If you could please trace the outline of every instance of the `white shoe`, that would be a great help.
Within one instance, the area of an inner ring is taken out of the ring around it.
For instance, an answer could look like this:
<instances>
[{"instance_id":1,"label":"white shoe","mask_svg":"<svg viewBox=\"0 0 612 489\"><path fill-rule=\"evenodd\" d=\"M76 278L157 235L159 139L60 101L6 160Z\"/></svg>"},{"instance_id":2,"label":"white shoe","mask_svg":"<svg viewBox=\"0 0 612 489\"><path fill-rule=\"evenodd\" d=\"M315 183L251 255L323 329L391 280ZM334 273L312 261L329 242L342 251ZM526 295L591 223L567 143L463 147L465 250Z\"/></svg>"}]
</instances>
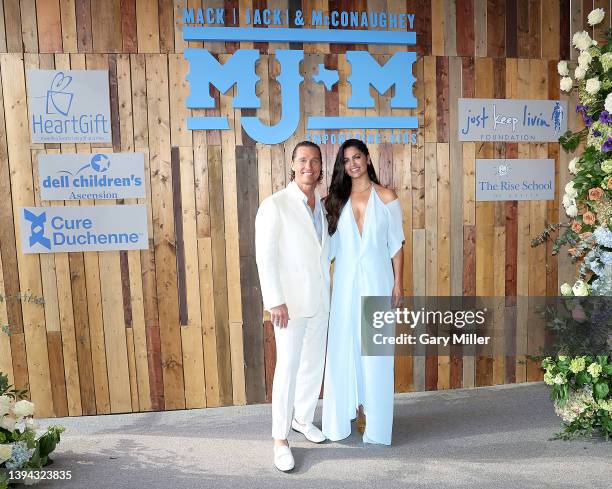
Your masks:
<instances>
[{"instance_id":1,"label":"white shoe","mask_svg":"<svg viewBox=\"0 0 612 489\"><path fill-rule=\"evenodd\" d=\"M325 436L314 424L310 423L302 424L293 419L292 422L292 429L303 434L306 438L308 440L314 443L320 443L326 440Z\"/></svg>"},{"instance_id":2,"label":"white shoe","mask_svg":"<svg viewBox=\"0 0 612 489\"><path fill-rule=\"evenodd\" d=\"M293 469L295 464L293 456L291 450L289 446L283 445L282 446L274 445L274 464L279 471L287 472Z\"/></svg>"}]
</instances>

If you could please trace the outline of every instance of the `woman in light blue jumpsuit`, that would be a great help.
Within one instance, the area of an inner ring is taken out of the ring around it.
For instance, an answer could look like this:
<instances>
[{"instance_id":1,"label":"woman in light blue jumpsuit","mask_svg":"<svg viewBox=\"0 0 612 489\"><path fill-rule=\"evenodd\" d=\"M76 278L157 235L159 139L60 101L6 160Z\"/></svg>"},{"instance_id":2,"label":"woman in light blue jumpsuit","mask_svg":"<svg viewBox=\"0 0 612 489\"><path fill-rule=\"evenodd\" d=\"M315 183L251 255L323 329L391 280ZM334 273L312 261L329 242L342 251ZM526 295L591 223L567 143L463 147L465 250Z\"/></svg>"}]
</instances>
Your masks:
<instances>
[{"instance_id":1,"label":"woman in light blue jumpsuit","mask_svg":"<svg viewBox=\"0 0 612 489\"><path fill-rule=\"evenodd\" d=\"M334 168L330 190L325 202L331 237L331 252L335 260L324 386L323 413L323 433L331 440L340 440L351 435L351 420L355 418L357 409L362 406L367 421L363 438L366 443L390 444L392 435L394 383L394 358L390 356L361 356L361 296L392 296L396 301L402 294L402 246L404 238L400 203L393 191L380 186L365 144L358 140L348 140L340 147ZM360 231L353 206L359 196L362 208L367 197Z\"/></svg>"}]
</instances>

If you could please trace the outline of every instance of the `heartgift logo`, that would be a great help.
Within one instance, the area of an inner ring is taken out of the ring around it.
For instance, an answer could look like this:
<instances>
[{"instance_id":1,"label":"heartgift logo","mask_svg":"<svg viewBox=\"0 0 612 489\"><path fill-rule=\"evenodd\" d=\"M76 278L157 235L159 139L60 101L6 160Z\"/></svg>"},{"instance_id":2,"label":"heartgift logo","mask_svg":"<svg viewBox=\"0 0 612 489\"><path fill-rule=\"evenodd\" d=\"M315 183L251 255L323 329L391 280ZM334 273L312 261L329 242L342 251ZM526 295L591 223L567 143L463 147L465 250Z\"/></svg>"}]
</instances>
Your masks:
<instances>
[{"instance_id":1,"label":"heartgift logo","mask_svg":"<svg viewBox=\"0 0 612 489\"><path fill-rule=\"evenodd\" d=\"M67 116L70 110L74 97L74 93L67 91L67 87L72 83L72 77L64 74L63 72L59 72L54 77L46 94L46 114L60 114L64 116Z\"/></svg>"},{"instance_id":2,"label":"heartgift logo","mask_svg":"<svg viewBox=\"0 0 612 489\"><path fill-rule=\"evenodd\" d=\"M185 58L189 61L190 69L187 79L190 85L187 107L191 109L215 109L215 100L210 94L211 84L224 94L235 85L233 108L257 109L262 106L255 89L259 79L255 68L261 53L256 49L238 49L222 64L206 49L189 48L185 50ZM247 27L206 27L187 25L204 19L204 12L196 18L193 9L185 9L183 35L185 41L330 43L351 44L383 44L403 46L416 44L416 33L403 30L356 30L301 28L285 28L263 29ZM372 87L381 95L393 89L390 105L391 110L417 108L417 101L413 93L414 82L413 66L416 61L416 52L398 51L381 65L368 51L346 51L346 60L350 66L350 74L345 81L349 85L351 94L346 103L347 109L371 109L377 106L370 92ZM298 130L301 109L300 86L304 80L299 67L304 58L304 50L276 49L273 55L280 66L280 74L276 79L280 86L281 117L277 124L269 126L254 116L243 115L240 119L243 129L255 141L266 144L276 144L288 140ZM311 115L306 118L305 130L310 131L322 130L413 129L418 128L418 117L401 115L369 116L337 116ZM365 17L346 12L332 13L325 24L320 11L312 11L312 25L345 25L351 22L366 22L365 27L375 18L375 26L394 29L403 24L403 28L413 28L414 15L369 12ZM230 128L228 118L223 116L188 117L187 126L189 130L226 130ZM330 92L340 79L338 71L320 64L316 73L311 76L312 82L321 84ZM295 11L295 25L303 26L303 12ZM257 15L253 13L254 24Z\"/></svg>"},{"instance_id":3,"label":"heartgift logo","mask_svg":"<svg viewBox=\"0 0 612 489\"><path fill-rule=\"evenodd\" d=\"M28 104L32 143L80 143L111 142L110 114L108 72L100 70L49 70L27 69Z\"/></svg>"},{"instance_id":4,"label":"heartgift logo","mask_svg":"<svg viewBox=\"0 0 612 489\"><path fill-rule=\"evenodd\" d=\"M29 245L31 247L38 243L50 250L51 248L51 244L50 239L44 236L46 219L46 212L42 212L41 214L37 215L27 209L24 209L24 218L31 223L31 227L29 239Z\"/></svg>"}]
</instances>

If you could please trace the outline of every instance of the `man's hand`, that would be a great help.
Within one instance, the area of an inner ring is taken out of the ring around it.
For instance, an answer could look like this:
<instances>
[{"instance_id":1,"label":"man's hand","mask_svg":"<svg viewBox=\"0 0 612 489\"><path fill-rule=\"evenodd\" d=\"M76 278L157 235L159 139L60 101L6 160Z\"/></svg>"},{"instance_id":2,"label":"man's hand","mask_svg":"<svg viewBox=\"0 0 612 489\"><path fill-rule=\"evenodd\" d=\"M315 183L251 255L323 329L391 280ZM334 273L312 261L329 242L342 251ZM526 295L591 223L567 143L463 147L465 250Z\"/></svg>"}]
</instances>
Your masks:
<instances>
[{"instance_id":1,"label":"man's hand","mask_svg":"<svg viewBox=\"0 0 612 489\"><path fill-rule=\"evenodd\" d=\"M286 304L281 305L277 306L270 309L270 313L272 324L281 328L287 327L288 322L289 318L288 311Z\"/></svg>"}]
</instances>

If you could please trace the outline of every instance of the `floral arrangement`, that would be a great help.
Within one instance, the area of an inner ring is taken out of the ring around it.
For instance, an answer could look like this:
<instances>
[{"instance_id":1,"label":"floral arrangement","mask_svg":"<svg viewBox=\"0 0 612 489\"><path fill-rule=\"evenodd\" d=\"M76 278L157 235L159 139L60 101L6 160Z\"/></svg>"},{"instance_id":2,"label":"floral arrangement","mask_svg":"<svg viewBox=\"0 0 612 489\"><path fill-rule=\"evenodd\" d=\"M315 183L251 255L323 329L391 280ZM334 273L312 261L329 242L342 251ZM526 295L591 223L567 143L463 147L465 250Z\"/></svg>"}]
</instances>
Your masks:
<instances>
[{"instance_id":1,"label":"floral arrangement","mask_svg":"<svg viewBox=\"0 0 612 489\"><path fill-rule=\"evenodd\" d=\"M24 398L27 391L17 390L8 384L8 377L0 372L0 489L8 489L8 470L34 470L41 469L52 461L48 458L60 440L60 435L65 429L60 426L52 426L41 436L37 438L37 422L33 419L34 409L34 404ZM35 483L37 479L25 478L24 483Z\"/></svg>"},{"instance_id":2,"label":"floral arrangement","mask_svg":"<svg viewBox=\"0 0 612 489\"><path fill-rule=\"evenodd\" d=\"M577 32L572 37L573 46L580 52L572 77L569 62L563 61L558 62L558 71L561 76L560 89L565 92L578 90L579 102L575 111L582 118L585 128L576 132L569 131L560 138L561 146L568 152L576 151L581 142L585 142L583 153L570 160L568 169L574 178L566 185L562 203L570 222L549 225L531 244L536 246L548 240L555 231L564 229L555 239L552 249L554 255L565 245L573 261L580 266L574 284L564 283L560 290L562 296L612 296L612 34L609 28L605 33L606 42L601 46L585 31ZM557 358L547 357L542 363L545 382L553 387L551 395L557 414L564 420L564 436L592 433L599 430L608 440L612 433L610 385L612 377L612 361L610 356L570 356L560 348ZM599 7L588 14L588 24L593 26L601 23L605 16L605 11Z\"/></svg>"},{"instance_id":3,"label":"floral arrangement","mask_svg":"<svg viewBox=\"0 0 612 489\"><path fill-rule=\"evenodd\" d=\"M551 396L555 405L555 413L561 417L565 425L565 430L558 436L566 439L579 435L592 434L594 430L600 431L606 439L612 438L612 400L610 396L610 385L612 381L612 363L608 356L581 356L572 358L561 355L555 358L548 357L542 361L542 367L545 371L544 381L553 388Z\"/></svg>"}]
</instances>

